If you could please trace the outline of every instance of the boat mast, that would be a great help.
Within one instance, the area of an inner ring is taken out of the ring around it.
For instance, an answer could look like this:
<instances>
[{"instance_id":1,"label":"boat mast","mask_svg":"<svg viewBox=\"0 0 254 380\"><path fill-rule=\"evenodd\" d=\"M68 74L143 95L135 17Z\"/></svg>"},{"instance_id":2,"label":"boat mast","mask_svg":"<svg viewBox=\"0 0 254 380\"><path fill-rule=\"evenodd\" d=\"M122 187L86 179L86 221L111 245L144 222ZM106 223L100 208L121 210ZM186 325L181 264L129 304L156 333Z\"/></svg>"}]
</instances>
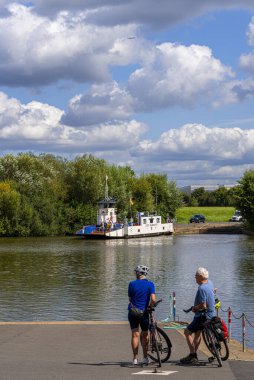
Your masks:
<instances>
[{"instance_id":1,"label":"boat mast","mask_svg":"<svg viewBox=\"0 0 254 380\"><path fill-rule=\"evenodd\" d=\"M108 177L106 174L106 178L105 191L105 200L108 200L109 199L108 194L108 185L107 180L108 182Z\"/></svg>"}]
</instances>

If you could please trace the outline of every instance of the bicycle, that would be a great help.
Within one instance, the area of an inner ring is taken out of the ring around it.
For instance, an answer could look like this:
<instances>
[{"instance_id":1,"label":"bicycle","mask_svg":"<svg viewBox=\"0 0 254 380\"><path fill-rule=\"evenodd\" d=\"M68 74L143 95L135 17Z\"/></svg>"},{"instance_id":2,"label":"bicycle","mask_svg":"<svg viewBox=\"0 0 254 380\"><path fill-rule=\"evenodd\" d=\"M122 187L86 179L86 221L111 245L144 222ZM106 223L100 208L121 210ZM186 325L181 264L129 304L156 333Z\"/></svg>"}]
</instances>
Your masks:
<instances>
[{"instance_id":1,"label":"bicycle","mask_svg":"<svg viewBox=\"0 0 254 380\"><path fill-rule=\"evenodd\" d=\"M148 307L147 310L149 314L149 322L148 339L147 354L153 361L158 363L158 367L161 367L162 363L166 362L169 358L171 354L171 350L172 346L171 342L167 334L158 326L154 316L153 312L157 306L162 300L158 300L152 307ZM140 338L142 343L142 335Z\"/></svg>"},{"instance_id":2,"label":"bicycle","mask_svg":"<svg viewBox=\"0 0 254 380\"><path fill-rule=\"evenodd\" d=\"M218 366L222 368L222 361L224 361L228 359L229 355L229 350L228 345L226 339L221 337L220 340L217 333L213 325L213 324L212 320L208 320L203 323L204 328L202 331L202 335L204 342L209 350L213 356L208 358L208 361L211 362L216 358L218 362ZM191 308L183 311L187 313L192 310L192 306Z\"/></svg>"},{"instance_id":3,"label":"bicycle","mask_svg":"<svg viewBox=\"0 0 254 380\"><path fill-rule=\"evenodd\" d=\"M210 326L209 327L212 331L216 338L216 342L215 343L216 347L218 350L222 361L226 361L229 357L229 349L227 341L221 334L220 337L219 337L215 329L212 321L209 321ZM213 348L211 343L207 337L207 335L205 332L205 330L202 331L202 336L205 343L209 351L214 355ZM208 360L211 362L215 358L211 357Z\"/></svg>"}]
</instances>

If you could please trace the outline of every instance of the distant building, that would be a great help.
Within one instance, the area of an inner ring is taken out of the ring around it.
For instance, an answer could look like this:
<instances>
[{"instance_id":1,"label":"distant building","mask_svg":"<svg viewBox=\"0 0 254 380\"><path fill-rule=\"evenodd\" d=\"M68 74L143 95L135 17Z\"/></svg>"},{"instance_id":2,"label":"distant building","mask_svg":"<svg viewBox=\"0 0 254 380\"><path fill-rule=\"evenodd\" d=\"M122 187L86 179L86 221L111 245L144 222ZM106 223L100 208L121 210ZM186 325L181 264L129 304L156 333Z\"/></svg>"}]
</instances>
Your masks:
<instances>
[{"instance_id":1,"label":"distant building","mask_svg":"<svg viewBox=\"0 0 254 380\"><path fill-rule=\"evenodd\" d=\"M229 189L234 187L238 185L237 183L235 184L229 184L219 185L221 184L215 185L204 185L200 184L196 185L191 185L185 186L180 188L180 191L188 195L190 195L194 192L193 191L199 188L205 188L203 189L207 192L211 192L216 190L220 188L224 188L228 190Z\"/></svg>"}]
</instances>

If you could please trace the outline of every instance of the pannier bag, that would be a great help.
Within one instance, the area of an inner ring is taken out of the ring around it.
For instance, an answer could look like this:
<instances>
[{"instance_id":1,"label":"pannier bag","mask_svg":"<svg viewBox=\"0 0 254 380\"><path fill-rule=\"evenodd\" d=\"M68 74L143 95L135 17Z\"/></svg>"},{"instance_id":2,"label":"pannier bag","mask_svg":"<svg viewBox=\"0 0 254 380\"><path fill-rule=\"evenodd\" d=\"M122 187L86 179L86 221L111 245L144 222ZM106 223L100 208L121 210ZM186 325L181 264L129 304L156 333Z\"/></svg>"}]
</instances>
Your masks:
<instances>
[{"instance_id":1,"label":"pannier bag","mask_svg":"<svg viewBox=\"0 0 254 380\"><path fill-rule=\"evenodd\" d=\"M218 340L221 341L228 338L228 330L226 324L222 319L222 318L216 316L211 319L211 321L212 327L215 334Z\"/></svg>"}]
</instances>

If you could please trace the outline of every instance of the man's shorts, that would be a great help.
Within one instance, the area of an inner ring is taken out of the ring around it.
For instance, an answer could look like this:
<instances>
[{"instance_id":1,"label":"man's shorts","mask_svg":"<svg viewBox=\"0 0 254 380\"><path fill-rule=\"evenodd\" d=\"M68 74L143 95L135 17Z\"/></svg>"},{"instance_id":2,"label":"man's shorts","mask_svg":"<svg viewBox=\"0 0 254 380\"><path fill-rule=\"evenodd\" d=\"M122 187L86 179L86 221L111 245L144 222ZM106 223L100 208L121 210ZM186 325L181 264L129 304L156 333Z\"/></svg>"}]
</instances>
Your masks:
<instances>
[{"instance_id":1,"label":"man's shorts","mask_svg":"<svg viewBox=\"0 0 254 380\"><path fill-rule=\"evenodd\" d=\"M204 327L203 325L206 320L206 316L204 315L202 316L194 317L193 321L187 326L187 329L192 333L196 333L194 332L200 331L204 329Z\"/></svg>"},{"instance_id":2,"label":"man's shorts","mask_svg":"<svg viewBox=\"0 0 254 380\"><path fill-rule=\"evenodd\" d=\"M149 315L150 314L146 313L141 317L136 317L131 314L129 310L128 317L128 318L130 325L131 329L138 329L140 325L142 331L148 331L149 325Z\"/></svg>"}]
</instances>

